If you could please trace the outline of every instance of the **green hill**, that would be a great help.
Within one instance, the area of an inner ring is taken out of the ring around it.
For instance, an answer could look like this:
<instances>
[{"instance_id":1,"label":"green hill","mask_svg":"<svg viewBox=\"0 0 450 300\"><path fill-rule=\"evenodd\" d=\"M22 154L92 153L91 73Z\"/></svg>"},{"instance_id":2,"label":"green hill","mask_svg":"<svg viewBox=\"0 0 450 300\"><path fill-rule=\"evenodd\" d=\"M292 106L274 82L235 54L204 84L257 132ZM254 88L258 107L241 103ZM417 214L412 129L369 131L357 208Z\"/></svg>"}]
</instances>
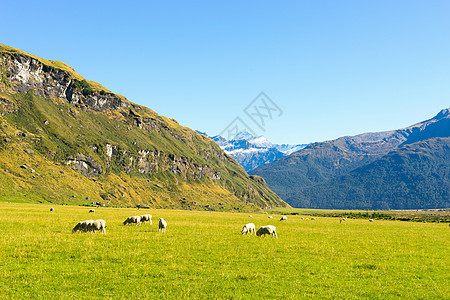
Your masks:
<instances>
[{"instance_id":1,"label":"green hill","mask_svg":"<svg viewBox=\"0 0 450 300\"><path fill-rule=\"evenodd\" d=\"M85 204L93 202L118 206L140 205L154 207L221 210L251 210L268 207L287 205L256 176L249 176L235 160L224 153L212 140L178 124L175 120L160 116L148 108L131 103L124 97L111 92L99 84L86 80L64 63L45 60L4 45L0 46L0 201L32 201L73 204Z\"/></svg>"}]
</instances>

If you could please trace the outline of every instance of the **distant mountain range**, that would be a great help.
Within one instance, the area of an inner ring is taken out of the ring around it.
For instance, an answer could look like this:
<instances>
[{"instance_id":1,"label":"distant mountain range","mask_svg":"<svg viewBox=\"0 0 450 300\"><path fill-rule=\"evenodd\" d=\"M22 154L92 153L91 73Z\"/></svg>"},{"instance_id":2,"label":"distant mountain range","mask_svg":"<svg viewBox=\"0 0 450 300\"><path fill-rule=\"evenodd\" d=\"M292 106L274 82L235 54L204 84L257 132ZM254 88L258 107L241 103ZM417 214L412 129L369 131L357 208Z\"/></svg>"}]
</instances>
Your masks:
<instances>
[{"instance_id":1,"label":"distant mountain range","mask_svg":"<svg viewBox=\"0 0 450 300\"><path fill-rule=\"evenodd\" d=\"M248 173L262 176L273 190L292 206L310 208L353 209L405 209L446 208L450 207L450 109L445 109L433 118L403 129L384 132L371 133L342 137L335 140L310 144L305 148L286 157L260 167Z\"/></svg>"},{"instance_id":2,"label":"distant mountain range","mask_svg":"<svg viewBox=\"0 0 450 300\"><path fill-rule=\"evenodd\" d=\"M260 166L265 164L287 156L296 151L305 148L307 144L299 144L295 145L285 144L273 144L267 140L264 136L256 137L246 131L238 133L232 140L227 140L220 136L209 137L217 143L224 152L236 159L237 162L244 167L244 169L248 172ZM196 131L199 133L208 136L205 132Z\"/></svg>"}]
</instances>

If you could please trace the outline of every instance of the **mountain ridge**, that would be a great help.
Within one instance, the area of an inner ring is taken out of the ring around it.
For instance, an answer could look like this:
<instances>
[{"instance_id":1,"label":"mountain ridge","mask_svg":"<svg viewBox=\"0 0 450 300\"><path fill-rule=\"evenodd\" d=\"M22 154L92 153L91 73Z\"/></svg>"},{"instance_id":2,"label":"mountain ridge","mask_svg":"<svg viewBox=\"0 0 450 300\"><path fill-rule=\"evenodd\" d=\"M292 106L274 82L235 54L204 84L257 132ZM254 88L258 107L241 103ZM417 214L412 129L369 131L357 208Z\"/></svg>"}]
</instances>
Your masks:
<instances>
[{"instance_id":1,"label":"mountain ridge","mask_svg":"<svg viewBox=\"0 0 450 300\"><path fill-rule=\"evenodd\" d=\"M389 155L396 153L404 157L404 161L410 161L411 152L406 151L408 145L419 151L424 151L426 147L422 142L433 143L435 151L428 155L435 155L445 169L448 163L441 157L437 150L436 140L442 143L443 149L447 149L445 139L450 135L450 118L449 109L443 109L433 118L401 129L382 132L364 133L359 135L342 137L334 140L311 144L305 148L285 158L267 165L262 166L250 172L252 174L262 176L270 187L289 203L295 206L322 208L347 208L376 209L375 202L383 202L382 208L426 208L417 206L417 201L409 206L401 204L397 206L391 201L375 200L371 198L382 197L382 193L373 193L370 197L365 190L358 193L372 201L370 205L357 200L354 201L362 205L351 205L342 198L350 196L345 190L345 186L354 192L359 189L357 178L353 178L350 174L359 174L353 176L363 176L367 182L370 182L367 167L373 163L384 164L387 169L392 168L393 158L389 159ZM388 177L389 173L382 171L382 166L377 169L372 169L373 175ZM444 176L441 181L433 182L434 187L448 182L443 172L440 176ZM427 164L417 164L418 172L427 170ZM434 201L437 203L449 205L448 201ZM348 206L344 207L338 202L345 202ZM354 185L345 182L344 178L348 179ZM416 172L416 170L405 168L409 172ZM436 208L433 203L427 208ZM366 189L370 190L371 186L367 184ZM431 183L428 189L432 190ZM330 204L324 203L325 199ZM444 197L442 193L438 197ZM437 197L434 193L431 197ZM388 182L388 178L384 182Z\"/></svg>"}]
</instances>

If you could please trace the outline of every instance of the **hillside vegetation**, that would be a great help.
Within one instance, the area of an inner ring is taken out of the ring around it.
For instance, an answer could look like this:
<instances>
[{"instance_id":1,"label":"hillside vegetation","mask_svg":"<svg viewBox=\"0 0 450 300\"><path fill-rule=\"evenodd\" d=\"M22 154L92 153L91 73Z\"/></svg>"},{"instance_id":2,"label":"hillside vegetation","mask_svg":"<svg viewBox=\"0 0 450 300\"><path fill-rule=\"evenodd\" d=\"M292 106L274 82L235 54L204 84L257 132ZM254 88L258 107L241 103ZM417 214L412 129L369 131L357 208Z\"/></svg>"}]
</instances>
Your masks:
<instances>
[{"instance_id":1,"label":"hillside vegetation","mask_svg":"<svg viewBox=\"0 0 450 300\"><path fill-rule=\"evenodd\" d=\"M115 206L130 206L139 205L155 207L219 210L255 210L267 207L287 205L263 183L246 174L242 167L232 158L226 155L212 140L178 124L175 120L160 116L148 108L131 103L125 97L112 93L98 84L85 80L65 64L41 59L10 47L0 45L0 201L26 201L74 204L86 204L97 203Z\"/></svg>"}]
</instances>

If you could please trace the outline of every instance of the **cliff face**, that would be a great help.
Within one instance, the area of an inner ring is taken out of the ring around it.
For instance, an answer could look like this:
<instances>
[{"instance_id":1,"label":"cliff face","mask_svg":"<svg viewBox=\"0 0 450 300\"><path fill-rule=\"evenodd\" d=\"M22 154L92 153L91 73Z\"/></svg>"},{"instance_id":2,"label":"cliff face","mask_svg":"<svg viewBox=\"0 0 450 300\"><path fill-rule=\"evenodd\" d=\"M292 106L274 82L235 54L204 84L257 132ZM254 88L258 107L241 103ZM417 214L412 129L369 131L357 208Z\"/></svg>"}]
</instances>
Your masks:
<instances>
[{"instance_id":1,"label":"cliff face","mask_svg":"<svg viewBox=\"0 0 450 300\"><path fill-rule=\"evenodd\" d=\"M2 67L7 72L7 81L10 84L3 88L3 91L9 91L25 93L31 91L37 95L47 98L58 98L63 99L69 103L84 105L88 108L97 111L104 111L109 110L122 109L130 106L129 102L114 94L103 90L90 90L83 89L83 86L79 84L80 80L75 78L70 72L43 63L35 58L18 53L4 53L1 58Z\"/></svg>"},{"instance_id":2,"label":"cliff face","mask_svg":"<svg viewBox=\"0 0 450 300\"><path fill-rule=\"evenodd\" d=\"M160 116L149 109L132 103L122 96L112 93L97 83L87 81L63 63L45 60L12 48L0 45L0 93L1 131L0 152L16 153L0 161L0 179L7 185L23 186L14 192L6 188L0 188L0 196L13 194L19 197L30 193L35 198L53 202L82 202L83 189L91 192L89 198L116 205L148 204L157 207L172 207L220 209L253 209L257 207L286 206L284 202L264 184L251 178L235 160L224 153L212 140L178 124L175 120ZM42 176L55 187L36 188ZM19 170L21 174L16 174L11 166L15 164L28 166ZM59 169L59 177L41 175ZM78 185L67 184L66 180L79 181ZM37 171L32 174L23 171L29 168ZM18 184L20 180L25 180L26 185Z\"/></svg>"}]
</instances>

